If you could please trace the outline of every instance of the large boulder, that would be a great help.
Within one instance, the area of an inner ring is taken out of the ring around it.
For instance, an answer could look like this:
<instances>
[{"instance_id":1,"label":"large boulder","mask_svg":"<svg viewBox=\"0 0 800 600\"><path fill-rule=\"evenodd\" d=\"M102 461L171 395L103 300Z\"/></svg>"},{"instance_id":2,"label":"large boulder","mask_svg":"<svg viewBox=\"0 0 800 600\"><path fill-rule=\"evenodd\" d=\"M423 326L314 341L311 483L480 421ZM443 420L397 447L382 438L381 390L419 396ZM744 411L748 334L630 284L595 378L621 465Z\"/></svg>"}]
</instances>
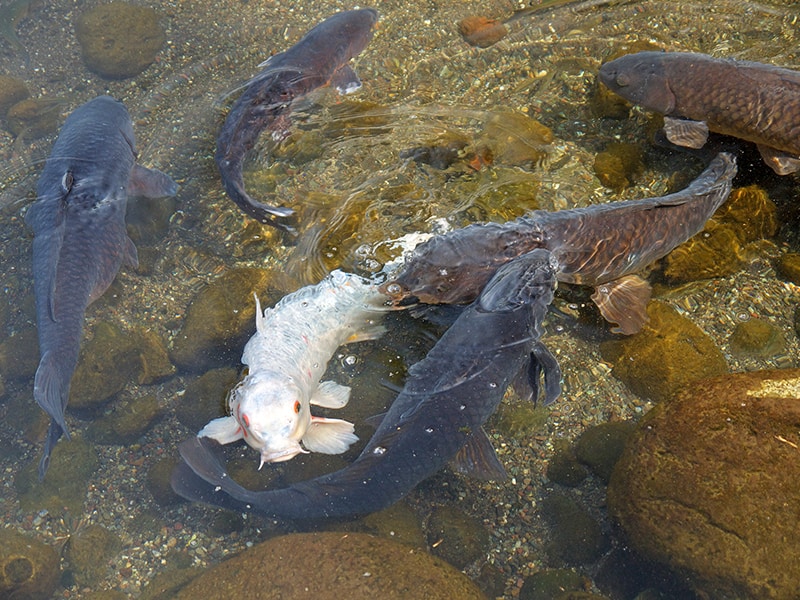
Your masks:
<instances>
[{"instance_id":1,"label":"large boulder","mask_svg":"<svg viewBox=\"0 0 800 600\"><path fill-rule=\"evenodd\" d=\"M609 511L624 530L631 544L646 557L666 564L692 582L702 597L713 599L795 599L800 597L800 522L800 369L728 375L695 383L675 397L656 406L641 420L613 473L608 490Z\"/></svg>"}]
</instances>

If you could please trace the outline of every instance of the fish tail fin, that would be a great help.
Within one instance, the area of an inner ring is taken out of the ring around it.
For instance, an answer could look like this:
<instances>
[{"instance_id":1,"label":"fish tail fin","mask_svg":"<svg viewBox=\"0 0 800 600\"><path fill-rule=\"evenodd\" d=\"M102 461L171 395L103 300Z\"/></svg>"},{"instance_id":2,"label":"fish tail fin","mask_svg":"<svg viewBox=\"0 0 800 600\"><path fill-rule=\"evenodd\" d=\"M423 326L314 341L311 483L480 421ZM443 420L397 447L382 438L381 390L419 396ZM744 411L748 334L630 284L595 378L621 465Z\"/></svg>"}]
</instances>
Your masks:
<instances>
[{"instance_id":1,"label":"fish tail fin","mask_svg":"<svg viewBox=\"0 0 800 600\"><path fill-rule=\"evenodd\" d=\"M69 389L69 380L65 381L56 357L52 351L48 351L42 356L35 375L33 392L35 400L40 406L52 419L54 424L58 426L68 439L70 438L64 416L64 410L67 402Z\"/></svg>"},{"instance_id":2,"label":"fish tail fin","mask_svg":"<svg viewBox=\"0 0 800 600\"><path fill-rule=\"evenodd\" d=\"M42 481L49 467L52 450L62 435L66 430L61 427L54 419L51 419L43 451L43 453L38 466L38 477L39 481Z\"/></svg>"}]
</instances>

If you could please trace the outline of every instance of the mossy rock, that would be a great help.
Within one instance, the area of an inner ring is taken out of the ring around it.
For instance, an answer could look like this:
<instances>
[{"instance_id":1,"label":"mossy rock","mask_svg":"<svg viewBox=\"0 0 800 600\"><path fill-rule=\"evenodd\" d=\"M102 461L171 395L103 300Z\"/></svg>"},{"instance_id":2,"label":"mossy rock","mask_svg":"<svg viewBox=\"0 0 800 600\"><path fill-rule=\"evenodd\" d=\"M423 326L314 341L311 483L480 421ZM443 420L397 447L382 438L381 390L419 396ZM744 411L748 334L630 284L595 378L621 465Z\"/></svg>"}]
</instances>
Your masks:
<instances>
[{"instance_id":1,"label":"mossy rock","mask_svg":"<svg viewBox=\"0 0 800 600\"><path fill-rule=\"evenodd\" d=\"M174 457L164 457L155 463L148 471L145 481L145 485L155 501L160 506L165 507L177 504L183 501L182 497L175 493L171 486L170 480L172 472L179 462L179 459Z\"/></svg>"},{"instance_id":2,"label":"mossy rock","mask_svg":"<svg viewBox=\"0 0 800 600\"><path fill-rule=\"evenodd\" d=\"M12 106L29 97L29 92L23 80L9 76L0 74L0 117L4 117L10 108Z\"/></svg>"},{"instance_id":3,"label":"mossy rock","mask_svg":"<svg viewBox=\"0 0 800 600\"><path fill-rule=\"evenodd\" d=\"M783 279L800 286L800 253L784 253L779 258L776 267L777 274Z\"/></svg>"},{"instance_id":4,"label":"mossy rock","mask_svg":"<svg viewBox=\"0 0 800 600\"><path fill-rule=\"evenodd\" d=\"M731 224L743 246L754 241L772 237L778 229L777 208L764 189L756 185L733 189L728 198L716 212L713 218L717 222Z\"/></svg>"},{"instance_id":5,"label":"mossy rock","mask_svg":"<svg viewBox=\"0 0 800 600\"><path fill-rule=\"evenodd\" d=\"M477 141L475 146L485 146L489 148L496 164L511 166L533 167L537 165L546 157L548 146L554 139L553 133L549 128L530 117L524 114L512 111L497 111L490 114Z\"/></svg>"},{"instance_id":6,"label":"mossy rock","mask_svg":"<svg viewBox=\"0 0 800 600\"><path fill-rule=\"evenodd\" d=\"M20 331L6 338L0 345L0 372L8 381L32 378L36 371L39 361L39 354L37 334L36 329L31 327Z\"/></svg>"},{"instance_id":7,"label":"mossy rock","mask_svg":"<svg viewBox=\"0 0 800 600\"><path fill-rule=\"evenodd\" d=\"M615 465L621 455L627 440L636 425L632 422L627 421L603 423L585 430L577 439L574 445L576 459L589 467L595 475L599 477L604 483L608 482Z\"/></svg>"},{"instance_id":8,"label":"mossy rock","mask_svg":"<svg viewBox=\"0 0 800 600\"><path fill-rule=\"evenodd\" d=\"M263 297L263 293L269 279L269 271L253 268L238 268L224 274L212 282L198 293L189 306L180 331L175 337L170 355L174 363L180 367L193 372L211 369L233 361L237 364L247 340L255 331L255 305L253 294L258 292L263 307L269 306L269 298Z\"/></svg>"},{"instance_id":9,"label":"mossy rock","mask_svg":"<svg viewBox=\"0 0 800 600\"><path fill-rule=\"evenodd\" d=\"M463 569L480 558L486 555L490 546L489 534L481 521L470 516L461 509L448 505L435 508L429 518L427 525L427 537L432 553L458 568Z\"/></svg>"},{"instance_id":10,"label":"mossy rock","mask_svg":"<svg viewBox=\"0 0 800 600\"><path fill-rule=\"evenodd\" d=\"M52 451L49 469L41 483L38 479L38 457L17 473L14 481L21 508L27 512L37 512L45 508L51 515L57 516L67 513L73 515L82 514L90 478L99 467L99 459L93 447L81 437L74 435L70 440L62 439Z\"/></svg>"},{"instance_id":11,"label":"mossy rock","mask_svg":"<svg viewBox=\"0 0 800 600\"><path fill-rule=\"evenodd\" d=\"M110 414L97 419L88 426L87 437L96 443L118 445L127 445L133 443L148 431L152 425L163 416L163 411L154 393L134 398L119 406Z\"/></svg>"},{"instance_id":12,"label":"mossy rock","mask_svg":"<svg viewBox=\"0 0 800 600\"><path fill-rule=\"evenodd\" d=\"M644 168L643 151L640 145L627 143L610 143L603 152L596 154L594 164L594 170L597 177L604 186L619 191L631 186L636 178L642 173Z\"/></svg>"},{"instance_id":13,"label":"mossy rock","mask_svg":"<svg viewBox=\"0 0 800 600\"><path fill-rule=\"evenodd\" d=\"M159 22L158 13L151 8L122 2L111 2L91 9L80 16L76 26L77 39L80 45L83 61L90 70L110 79L122 79L132 77L140 73L154 61L166 38L165 32Z\"/></svg>"},{"instance_id":14,"label":"mossy rock","mask_svg":"<svg viewBox=\"0 0 800 600\"><path fill-rule=\"evenodd\" d=\"M27 98L10 107L5 115L9 131L15 135L28 139L41 137L55 132L58 128L61 118L61 110L65 103L58 99L45 99Z\"/></svg>"},{"instance_id":15,"label":"mossy rock","mask_svg":"<svg viewBox=\"0 0 800 600\"><path fill-rule=\"evenodd\" d=\"M588 475L588 469L576 458L574 447L566 440L560 439L554 441L554 452L547 466L546 475L549 480L564 486L573 487L578 485L584 481Z\"/></svg>"},{"instance_id":16,"label":"mossy rock","mask_svg":"<svg viewBox=\"0 0 800 600\"><path fill-rule=\"evenodd\" d=\"M728 276L738 271L744 263L744 254L740 238L735 228L728 224L709 221L703 231L677 247L664 258L664 276L670 283L682 283L706 279Z\"/></svg>"},{"instance_id":17,"label":"mossy rock","mask_svg":"<svg viewBox=\"0 0 800 600\"><path fill-rule=\"evenodd\" d=\"M694 586L700 597L713 599L746 598L753 600L796 599L800 577L800 525L796 516L800 500L800 462L798 458L800 411L800 368L728 375L698 382L647 413L637 427L613 473L608 490L609 513L622 526L629 544L646 558L663 563L679 573L683 580Z\"/></svg>"},{"instance_id":18,"label":"mossy rock","mask_svg":"<svg viewBox=\"0 0 800 600\"><path fill-rule=\"evenodd\" d=\"M541 513L550 526L550 539L546 545L548 554L554 559L569 565L589 564L599 559L609 546L609 540L598 523L590 514L587 509L565 494L555 492L544 499L540 504Z\"/></svg>"},{"instance_id":19,"label":"mossy rock","mask_svg":"<svg viewBox=\"0 0 800 600\"><path fill-rule=\"evenodd\" d=\"M32 600L48 600L53 597L60 576L59 557L53 548L33 538L21 534L9 528L0 528L0 598Z\"/></svg>"},{"instance_id":20,"label":"mossy rock","mask_svg":"<svg viewBox=\"0 0 800 600\"><path fill-rule=\"evenodd\" d=\"M65 554L70 566L69 568L74 581L78 585L91 587L98 583L106 574L109 568L108 564L121 547L121 541L114 533L98 524L93 524L70 537Z\"/></svg>"},{"instance_id":21,"label":"mossy rock","mask_svg":"<svg viewBox=\"0 0 800 600\"><path fill-rule=\"evenodd\" d=\"M470 579L444 561L427 553L387 539L358 533L325 532L293 534L277 537L257 545L210 569L192 581L176 594L176 600L203 598L207 600L246 598L253 600L308 597L317 600L340 600L344 598L355 600L424 598L428 600L481 599L486 598ZM292 565L286 569L275 569L276 564Z\"/></svg>"},{"instance_id":22,"label":"mossy rock","mask_svg":"<svg viewBox=\"0 0 800 600\"><path fill-rule=\"evenodd\" d=\"M681 388L693 382L727 372L727 364L722 353L709 336L693 323L668 305L658 301L651 301L647 308L649 320L640 332L621 341L607 342L601 349L605 357L607 351L614 356L612 374L621 380L637 395L657 401L671 397Z\"/></svg>"},{"instance_id":23,"label":"mossy rock","mask_svg":"<svg viewBox=\"0 0 800 600\"><path fill-rule=\"evenodd\" d=\"M737 324L729 339L732 353L738 356L752 356L760 358L768 358L786 351L786 340L782 332L774 325L762 319L752 319Z\"/></svg>"}]
</instances>

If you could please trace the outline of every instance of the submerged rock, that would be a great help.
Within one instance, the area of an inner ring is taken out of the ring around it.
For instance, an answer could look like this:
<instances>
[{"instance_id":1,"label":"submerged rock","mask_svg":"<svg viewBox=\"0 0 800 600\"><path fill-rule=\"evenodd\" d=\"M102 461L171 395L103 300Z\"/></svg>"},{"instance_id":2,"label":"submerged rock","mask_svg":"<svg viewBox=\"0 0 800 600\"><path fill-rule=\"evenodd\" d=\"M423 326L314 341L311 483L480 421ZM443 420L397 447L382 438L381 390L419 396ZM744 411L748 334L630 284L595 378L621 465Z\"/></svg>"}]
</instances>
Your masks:
<instances>
[{"instance_id":1,"label":"submerged rock","mask_svg":"<svg viewBox=\"0 0 800 600\"><path fill-rule=\"evenodd\" d=\"M573 446L566 440L560 439L556 439L553 443L555 451L552 456L547 466L546 475L549 480L564 486L573 487L578 485L585 480L588 475L588 469L577 459Z\"/></svg>"},{"instance_id":2,"label":"submerged rock","mask_svg":"<svg viewBox=\"0 0 800 600\"><path fill-rule=\"evenodd\" d=\"M435 508L429 518L427 528L428 543L433 554L438 556L457 568L462 569L486 555L490 547L489 534L482 522L472 517L459 508L449 505Z\"/></svg>"},{"instance_id":3,"label":"submerged rock","mask_svg":"<svg viewBox=\"0 0 800 600\"><path fill-rule=\"evenodd\" d=\"M776 266L776 270L779 276L785 280L792 282L796 285L800 285L800 253L784 253L779 258Z\"/></svg>"},{"instance_id":4,"label":"submerged rock","mask_svg":"<svg viewBox=\"0 0 800 600\"><path fill-rule=\"evenodd\" d=\"M164 30L159 23L158 13L151 8L120 2L112 2L91 9L80 16L76 26L77 39L81 47L82 58L88 68L104 77L115 79L122 79L135 76L144 70L154 61L166 38Z\"/></svg>"},{"instance_id":5,"label":"submerged rock","mask_svg":"<svg viewBox=\"0 0 800 600\"><path fill-rule=\"evenodd\" d=\"M762 319L752 319L737 324L729 339L732 351L735 355L744 356L752 356L760 358L767 358L786 351L786 340L782 332L774 325Z\"/></svg>"},{"instance_id":6,"label":"submerged rock","mask_svg":"<svg viewBox=\"0 0 800 600\"><path fill-rule=\"evenodd\" d=\"M0 598L34 600L46 600L52 598L60 576L59 557L53 548L33 538L20 534L9 528L0 528Z\"/></svg>"},{"instance_id":7,"label":"submerged rock","mask_svg":"<svg viewBox=\"0 0 800 600\"><path fill-rule=\"evenodd\" d=\"M155 395L150 394L137 397L116 408L111 414L97 419L90 424L87 430L87 437L93 441L102 444L125 445L132 443L142 436L153 424L163 416L163 411Z\"/></svg>"},{"instance_id":8,"label":"submerged rock","mask_svg":"<svg viewBox=\"0 0 800 600\"><path fill-rule=\"evenodd\" d=\"M547 546L547 551L554 559L567 564L586 564L594 562L606 551L609 545L609 540L587 509L565 494L555 492L544 499L540 506L543 517L550 524L551 536Z\"/></svg>"},{"instance_id":9,"label":"submerged rock","mask_svg":"<svg viewBox=\"0 0 800 600\"><path fill-rule=\"evenodd\" d=\"M635 178L641 174L644 168L643 155L643 150L638 144L622 143L610 143L603 152L596 154L594 164L594 170L597 177L604 186L619 191L631 186Z\"/></svg>"},{"instance_id":10,"label":"submerged rock","mask_svg":"<svg viewBox=\"0 0 800 600\"><path fill-rule=\"evenodd\" d=\"M554 139L552 131L546 126L524 114L512 111L495 111L490 114L476 143L476 147L489 147L495 163L511 166L533 167L540 163L546 156L549 145Z\"/></svg>"},{"instance_id":11,"label":"submerged rock","mask_svg":"<svg viewBox=\"0 0 800 600\"><path fill-rule=\"evenodd\" d=\"M612 358L613 366L612 373L621 380L637 395L657 401L671 397L681 388L695 381L727 372L727 364L723 355L708 335L688 319L680 315L668 305L658 301L651 301L647 308L649 320L639 333L618 341L607 342L601 346L604 356Z\"/></svg>"},{"instance_id":12,"label":"submerged rock","mask_svg":"<svg viewBox=\"0 0 800 600\"><path fill-rule=\"evenodd\" d=\"M4 117L10 108L12 106L29 97L29 92L23 80L9 76L0 74L0 117Z\"/></svg>"},{"instance_id":13,"label":"submerged rock","mask_svg":"<svg viewBox=\"0 0 800 600\"><path fill-rule=\"evenodd\" d=\"M81 587L90 587L96 584L105 576L109 566L109 562L121 547L121 541L114 533L98 524L92 524L70 537L67 546L65 556L69 563L69 570L74 582Z\"/></svg>"},{"instance_id":14,"label":"submerged rock","mask_svg":"<svg viewBox=\"0 0 800 600\"><path fill-rule=\"evenodd\" d=\"M171 358L179 367L196 372L220 366L226 362L239 361L245 342L255 330L255 305L253 294L258 293L263 307L270 305L269 298L263 295L270 275L267 270L252 268L238 268L230 271L213 281L198 293L189 306L181 329L173 342Z\"/></svg>"},{"instance_id":15,"label":"submerged rock","mask_svg":"<svg viewBox=\"0 0 800 600\"><path fill-rule=\"evenodd\" d=\"M706 598L788 599L797 597L797 583L800 579L800 538L796 511L800 503L800 462L798 458L800 410L800 368L729 375L699 382L648 412L638 426L614 471L608 490L609 511L625 531L632 545L646 557L662 562L681 573Z\"/></svg>"},{"instance_id":16,"label":"submerged rock","mask_svg":"<svg viewBox=\"0 0 800 600\"><path fill-rule=\"evenodd\" d=\"M238 370L229 367L211 370L189 382L176 410L176 416L181 423L193 431L198 431L210 421L226 414L226 400L229 390L234 386L238 379Z\"/></svg>"},{"instance_id":17,"label":"submerged rock","mask_svg":"<svg viewBox=\"0 0 800 600\"><path fill-rule=\"evenodd\" d=\"M158 505L164 507L174 505L185 500L173 491L171 486L170 479L174 469L181 460L176 457L164 457L155 463L148 471L145 481L145 485L155 501Z\"/></svg>"},{"instance_id":18,"label":"submerged rock","mask_svg":"<svg viewBox=\"0 0 800 600\"><path fill-rule=\"evenodd\" d=\"M26 379L34 377L39 361L39 352L36 328L29 328L20 331L6 338L0 345L0 373L8 380Z\"/></svg>"},{"instance_id":19,"label":"submerged rock","mask_svg":"<svg viewBox=\"0 0 800 600\"><path fill-rule=\"evenodd\" d=\"M27 138L35 138L47 135L57 130L61 119L61 107L65 104L63 100L46 98L39 99L33 98L27 98L10 107L6 115L9 131L15 135Z\"/></svg>"},{"instance_id":20,"label":"submerged rock","mask_svg":"<svg viewBox=\"0 0 800 600\"><path fill-rule=\"evenodd\" d=\"M635 424L629 421L603 423L585 430L577 439L574 446L576 459L589 467L594 474L607 484L616 463L621 455L627 440L634 428Z\"/></svg>"},{"instance_id":21,"label":"submerged rock","mask_svg":"<svg viewBox=\"0 0 800 600\"><path fill-rule=\"evenodd\" d=\"M489 47L504 38L509 33L503 22L482 16L470 16L459 21L458 26L459 32L467 43L473 46L484 48Z\"/></svg>"},{"instance_id":22,"label":"submerged rock","mask_svg":"<svg viewBox=\"0 0 800 600\"><path fill-rule=\"evenodd\" d=\"M585 589L585 582L583 577L573 570L565 569L546 569L535 573L525 579L519 595L519 600L552 600L560 594L567 592L577 592Z\"/></svg>"},{"instance_id":23,"label":"submerged rock","mask_svg":"<svg viewBox=\"0 0 800 600\"><path fill-rule=\"evenodd\" d=\"M177 593L176 600L202 598L209 600L240 598L263 600L278 598L313 598L317 600L365 599L380 598L384 600L423 598L427 600L465 600L486 598L469 578L439 558L384 538L357 533L326 532L285 535L263 542L208 570ZM276 564L291 565L291 569L275 568Z\"/></svg>"}]
</instances>

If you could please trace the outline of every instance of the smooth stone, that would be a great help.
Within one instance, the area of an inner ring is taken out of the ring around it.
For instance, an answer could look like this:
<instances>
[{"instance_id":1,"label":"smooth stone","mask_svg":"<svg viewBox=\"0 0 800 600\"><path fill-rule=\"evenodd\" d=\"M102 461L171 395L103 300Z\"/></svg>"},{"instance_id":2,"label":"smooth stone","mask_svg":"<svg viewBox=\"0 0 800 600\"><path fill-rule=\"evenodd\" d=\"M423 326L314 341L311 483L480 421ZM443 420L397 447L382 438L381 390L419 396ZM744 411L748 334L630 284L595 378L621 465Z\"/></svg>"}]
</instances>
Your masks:
<instances>
[{"instance_id":1,"label":"smooth stone","mask_svg":"<svg viewBox=\"0 0 800 600\"><path fill-rule=\"evenodd\" d=\"M53 597L60 575L59 556L53 548L32 537L23 535L9 528L0 528L0 598L12 600L16 599L33 600L47 600Z\"/></svg>"},{"instance_id":2,"label":"smooth stone","mask_svg":"<svg viewBox=\"0 0 800 600\"><path fill-rule=\"evenodd\" d=\"M647 308L649 320L639 333L619 341L608 342L600 346L603 355L614 356L612 374L625 383L633 392L642 397L660 401L670 397L681 388L695 381L727 372L727 364L722 353L709 336L690 320L680 315L670 306L658 301L651 301Z\"/></svg>"},{"instance_id":3,"label":"smooth stone","mask_svg":"<svg viewBox=\"0 0 800 600\"><path fill-rule=\"evenodd\" d=\"M615 469L608 488L608 512L620 524L632 546L643 555L663 563L682 574L701 596L713 600L744 598L751 600L796 599L800 577L800 531L796 512L800 502L800 433L800 368L728 375L694 383L673 398L655 406L639 423Z\"/></svg>"},{"instance_id":4,"label":"smooth stone","mask_svg":"<svg viewBox=\"0 0 800 600\"><path fill-rule=\"evenodd\" d=\"M356 600L424 598L428 600L485 599L484 595L468 577L444 561L425 552L384 538L359 533L324 532L293 534L277 537L257 545L210 569L183 588L175 596L176 600L193 600L201 597L205 600L228 600L232 598L246 598L250 600L263 600L279 598L312 598L316 600ZM292 568L276 568L276 565L290 565Z\"/></svg>"}]
</instances>

